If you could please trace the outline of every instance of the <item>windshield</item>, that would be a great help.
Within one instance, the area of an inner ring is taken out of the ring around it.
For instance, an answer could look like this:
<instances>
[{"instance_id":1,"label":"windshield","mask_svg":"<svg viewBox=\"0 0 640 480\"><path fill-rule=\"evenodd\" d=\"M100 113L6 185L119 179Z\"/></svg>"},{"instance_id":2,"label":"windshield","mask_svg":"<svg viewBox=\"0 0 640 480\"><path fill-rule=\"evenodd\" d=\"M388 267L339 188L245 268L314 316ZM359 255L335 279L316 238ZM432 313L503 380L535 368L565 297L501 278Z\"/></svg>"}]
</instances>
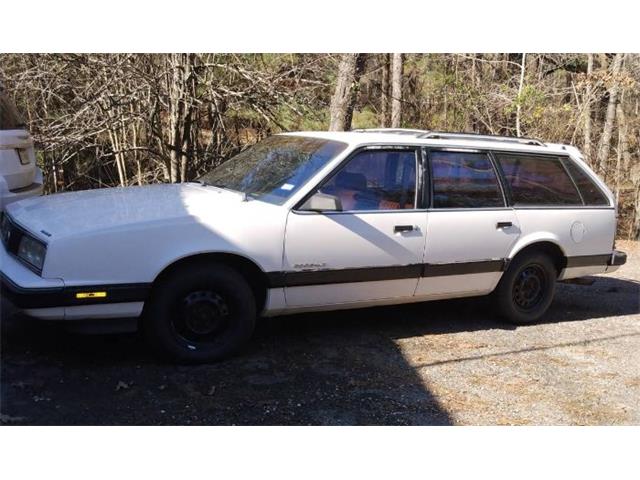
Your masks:
<instances>
[{"instance_id":1,"label":"windshield","mask_svg":"<svg viewBox=\"0 0 640 480\"><path fill-rule=\"evenodd\" d=\"M0 130L5 130L22 129L25 127L25 123L21 116L20 116L14 103L2 89L0 84Z\"/></svg>"},{"instance_id":2,"label":"windshield","mask_svg":"<svg viewBox=\"0 0 640 480\"><path fill-rule=\"evenodd\" d=\"M198 179L203 183L242 192L251 197L277 204L282 204L324 166L348 146L343 143L317 138L280 135L269 137L247 149Z\"/></svg>"}]
</instances>

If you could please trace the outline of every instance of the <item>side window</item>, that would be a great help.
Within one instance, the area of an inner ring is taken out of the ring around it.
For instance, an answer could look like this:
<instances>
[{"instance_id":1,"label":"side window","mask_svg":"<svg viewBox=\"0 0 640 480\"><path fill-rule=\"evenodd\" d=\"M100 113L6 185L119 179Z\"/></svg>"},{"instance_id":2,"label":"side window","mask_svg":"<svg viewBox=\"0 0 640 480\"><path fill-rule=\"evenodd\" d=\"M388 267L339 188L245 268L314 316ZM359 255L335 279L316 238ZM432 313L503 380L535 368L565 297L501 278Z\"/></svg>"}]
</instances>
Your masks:
<instances>
[{"instance_id":1,"label":"side window","mask_svg":"<svg viewBox=\"0 0 640 480\"><path fill-rule=\"evenodd\" d=\"M582 201L570 177L557 157L532 156L516 154L497 154L498 161L504 173L514 205L550 206L577 205L582 205Z\"/></svg>"},{"instance_id":2,"label":"side window","mask_svg":"<svg viewBox=\"0 0 640 480\"><path fill-rule=\"evenodd\" d=\"M387 210L410 209L415 208L416 175L416 153L412 150L367 150L357 154L320 188L320 192L336 196L340 198L344 210Z\"/></svg>"},{"instance_id":3,"label":"side window","mask_svg":"<svg viewBox=\"0 0 640 480\"><path fill-rule=\"evenodd\" d=\"M607 198L600 189L593 181L584 170L573 161L566 157L563 162L578 188L586 205L597 206L605 206L610 204Z\"/></svg>"},{"instance_id":4,"label":"side window","mask_svg":"<svg viewBox=\"0 0 640 480\"><path fill-rule=\"evenodd\" d=\"M451 152L447 151L431 151L430 158L433 192L433 208L473 208L504 207L504 201L495 170L487 154L481 153Z\"/></svg>"}]
</instances>

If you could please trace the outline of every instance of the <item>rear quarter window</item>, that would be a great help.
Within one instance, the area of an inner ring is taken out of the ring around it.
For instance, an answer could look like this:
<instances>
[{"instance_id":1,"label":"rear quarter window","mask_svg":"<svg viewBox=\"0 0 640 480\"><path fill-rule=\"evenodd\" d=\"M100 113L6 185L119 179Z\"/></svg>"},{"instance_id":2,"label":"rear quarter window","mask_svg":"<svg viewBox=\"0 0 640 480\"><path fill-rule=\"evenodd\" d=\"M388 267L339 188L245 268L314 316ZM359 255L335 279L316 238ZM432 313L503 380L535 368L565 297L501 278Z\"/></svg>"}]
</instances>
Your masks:
<instances>
[{"instance_id":1,"label":"rear quarter window","mask_svg":"<svg viewBox=\"0 0 640 480\"><path fill-rule=\"evenodd\" d=\"M564 158L563 162L570 175L571 175L581 194L585 204L589 206L608 206L610 201L590 177L582 168L569 158Z\"/></svg>"},{"instance_id":2,"label":"rear quarter window","mask_svg":"<svg viewBox=\"0 0 640 480\"><path fill-rule=\"evenodd\" d=\"M514 206L560 206L583 205L582 200L572 180L558 157L551 157L521 154L511 154L497 153L496 157L505 177Z\"/></svg>"}]
</instances>

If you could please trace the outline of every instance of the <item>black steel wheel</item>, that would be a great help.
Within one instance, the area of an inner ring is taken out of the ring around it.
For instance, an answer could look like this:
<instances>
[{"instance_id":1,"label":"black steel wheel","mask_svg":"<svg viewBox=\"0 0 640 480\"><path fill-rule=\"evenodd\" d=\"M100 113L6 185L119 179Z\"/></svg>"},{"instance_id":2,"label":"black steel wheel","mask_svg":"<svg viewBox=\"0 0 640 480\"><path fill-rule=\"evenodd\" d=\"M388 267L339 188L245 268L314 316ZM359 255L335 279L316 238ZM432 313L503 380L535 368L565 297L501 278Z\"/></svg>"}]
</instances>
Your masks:
<instances>
[{"instance_id":1,"label":"black steel wheel","mask_svg":"<svg viewBox=\"0 0 640 480\"><path fill-rule=\"evenodd\" d=\"M199 290L188 293L182 300L176 303L176 307L171 317L171 321L176 334L190 342L211 342L227 328L231 319L231 313L227 301L218 293L212 290Z\"/></svg>"},{"instance_id":2,"label":"black steel wheel","mask_svg":"<svg viewBox=\"0 0 640 480\"><path fill-rule=\"evenodd\" d=\"M210 362L224 358L236 352L250 337L254 329L256 313L255 302L252 290L246 280L237 272L226 265L208 263L178 270L154 286L152 293L144 312L143 327L146 338L159 352L180 362L197 363Z\"/></svg>"},{"instance_id":3,"label":"black steel wheel","mask_svg":"<svg viewBox=\"0 0 640 480\"><path fill-rule=\"evenodd\" d=\"M552 259L545 253L533 251L516 256L501 279L493 294L498 311L501 316L513 323L520 324L527 324L532 323L540 319L548 309L553 299L558 272Z\"/></svg>"},{"instance_id":4,"label":"black steel wheel","mask_svg":"<svg viewBox=\"0 0 640 480\"><path fill-rule=\"evenodd\" d=\"M542 266L535 264L529 264L519 271L516 277L513 285L512 296L513 301L516 307L526 312L533 310L543 300L546 286L548 282L547 273Z\"/></svg>"}]
</instances>

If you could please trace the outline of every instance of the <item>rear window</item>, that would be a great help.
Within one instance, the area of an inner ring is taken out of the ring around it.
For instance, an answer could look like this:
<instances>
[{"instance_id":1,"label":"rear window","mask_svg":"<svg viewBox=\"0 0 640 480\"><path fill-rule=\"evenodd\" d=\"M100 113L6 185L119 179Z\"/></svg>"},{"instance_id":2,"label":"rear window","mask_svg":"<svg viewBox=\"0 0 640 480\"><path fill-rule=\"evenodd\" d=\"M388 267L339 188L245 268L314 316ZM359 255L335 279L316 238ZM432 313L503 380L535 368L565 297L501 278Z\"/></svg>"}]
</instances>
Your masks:
<instances>
[{"instance_id":1,"label":"rear window","mask_svg":"<svg viewBox=\"0 0 640 480\"><path fill-rule=\"evenodd\" d=\"M504 207L504 200L499 185L497 175L487 154L446 151L434 151L429 154L432 172L433 202L433 208L481 208Z\"/></svg>"},{"instance_id":2,"label":"rear window","mask_svg":"<svg viewBox=\"0 0 640 480\"><path fill-rule=\"evenodd\" d=\"M496 154L498 161L504 173L514 206L554 206L583 205L582 201L572 180L563 166L558 157L533 156L516 154Z\"/></svg>"},{"instance_id":3,"label":"rear window","mask_svg":"<svg viewBox=\"0 0 640 480\"><path fill-rule=\"evenodd\" d=\"M573 161L567 158L562 161L572 177L580 192L584 201L585 205L594 206L605 206L609 205L609 200L595 183L584 170Z\"/></svg>"},{"instance_id":4,"label":"rear window","mask_svg":"<svg viewBox=\"0 0 640 480\"><path fill-rule=\"evenodd\" d=\"M18 111L15 104L7 95L0 85L0 130L5 130L22 129L26 126L24 120Z\"/></svg>"}]
</instances>

